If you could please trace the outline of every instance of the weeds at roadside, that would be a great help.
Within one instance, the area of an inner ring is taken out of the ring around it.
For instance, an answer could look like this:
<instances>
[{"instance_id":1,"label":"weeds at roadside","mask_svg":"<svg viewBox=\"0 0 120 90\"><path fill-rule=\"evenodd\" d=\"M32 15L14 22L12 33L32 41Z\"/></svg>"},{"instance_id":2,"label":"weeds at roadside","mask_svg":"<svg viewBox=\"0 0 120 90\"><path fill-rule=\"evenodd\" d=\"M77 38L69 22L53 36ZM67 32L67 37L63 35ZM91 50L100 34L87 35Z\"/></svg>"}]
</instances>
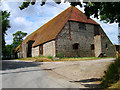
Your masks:
<instances>
[{"instance_id":1,"label":"weeds at roadside","mask_svg":"<svg viewBox=\"0 0 120 90\"><path fill-rule=\"evenodd\" d=\"M101 84L102 88L107 88L111 86L113 84L119 81L120 79L120 58L116 59L116 61L110 64L106 72L105 71L105 75L103 76Z\"/></svg>"}]
</instances>

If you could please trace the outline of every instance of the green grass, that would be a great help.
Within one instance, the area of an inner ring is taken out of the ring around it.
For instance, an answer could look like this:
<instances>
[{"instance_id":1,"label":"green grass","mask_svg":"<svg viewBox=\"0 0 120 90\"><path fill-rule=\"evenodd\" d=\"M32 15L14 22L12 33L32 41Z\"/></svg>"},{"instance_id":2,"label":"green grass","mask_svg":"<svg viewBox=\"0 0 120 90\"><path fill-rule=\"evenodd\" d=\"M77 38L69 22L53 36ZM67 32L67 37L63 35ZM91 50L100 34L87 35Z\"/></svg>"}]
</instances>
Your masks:
<instances>
[{"instance_id":1,"label":"green grass","mask_svg":"<svg viewBox=\"0 0 120 90\"><path fill-rule=\"evenodd\" d=\"M47 56L47 58L53 60L53 57L51 56Z\"/></svg>"},{"instance_id":2,"label":"green grass","mask_svg":"<svg viewBox=\"0 0 120 90\"><path fill-rule=\"evenodd\" d=\"M72 58L61 58L58 60L65 61L75 61L88 60L92 60L101 59L114 58L112 57L102 57L104 58L96 57L74 57Z\"/></svg>"},{"instance_id":3,"label":"green grass","mask_svg":"<svg viewBox=\"0 0 120 90\"><path fill-rule=\"evenodd\" d=\"M118 59L116 59L116 61L110 64L104 76L103 76L101 84L102 88L107 88L111 86L113 84L119 81L120 79L120 58Z\"/></svg>"},{"instance_id":4,"label":"green grass","mask_svg":"<svg viewBox=\"0 0 120 90\"><path fill-rule=\"evenodd\" d=\"M26 58L18 58L18 60L33 60L35 58L33 57L30 57Z\"/></svg>"},{"instance_id":5,"label":"green grass","mask_svg":"<svg viewBox=\"0 0 120 90\"><path fill-rule=\"evenodd\" d=\"M110 87L108 88L111 89L118 89L119 90L120 88L120 79L118 82L114 84Z\"/></svg>"},{"instance_id":6,"label":"green grass","mask_svg":"<svg viewBox=\"0 0 120 90\"><path fill-rule=\"evenodd\" d=\"M22 60L26 61L30 60L33 61L37 61L42 62L40 61L44 62L48 61L47 62L51 61L49 62L54 61L75 61L88 60L92 60L101 59L112 58L114 57L105 57L101 58L95 57L80 57L66 58L61 58L57 60L53 60L53 57L51 56L46 56L48 57L42 56L37 56L39 57L35 57L21 58L17 60Z\"/></svg>"},{"instance_id":7,"label":"green grass","mask_svg":"<svg viewBox=\"0 0 120 90\"><path fill-rule=\"evenodd\" d=\"M40 57L46 57L44 56L37 56Z\"/></svg>"}]
</instances>

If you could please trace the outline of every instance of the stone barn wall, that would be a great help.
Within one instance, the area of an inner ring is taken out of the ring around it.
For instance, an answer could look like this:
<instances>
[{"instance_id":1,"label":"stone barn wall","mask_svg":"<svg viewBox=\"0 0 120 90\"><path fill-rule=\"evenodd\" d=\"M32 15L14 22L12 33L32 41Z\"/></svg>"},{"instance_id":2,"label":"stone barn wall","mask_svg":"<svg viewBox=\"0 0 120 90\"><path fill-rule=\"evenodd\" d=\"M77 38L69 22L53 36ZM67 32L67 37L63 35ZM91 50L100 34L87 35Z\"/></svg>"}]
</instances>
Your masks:
<instances>
[{"instance_id":1,"label":"stone barn wall","mask_svg":"<svg viewBox=\"0 0 120 90\"><path fill-rule=\"evenodd\" d=\"M58 35L56 39L56 53L60 53L58 52L63 53L61 54L65 57L90 57L94 56L93 57L95 56L94 52L95 51L91 49L91 45L94 45L94 25L90 24L85 24L85 30L82 30L80 27L80 23L78 22L73 22L69 21L71 22L67 22L63 29ZM78 49L73 49L74 47L72 46L76 43L79 44L78 47Z\"/></svg>"},{"instance_id":2,"label":"stone barn wall","mask_svg":"<svg viewBox=\"0 0 120 90\"><path fill-rule=\"evenodd\" d=\"M27 43L23 43L21 47L21 57L23 58L27 58L27 52L28 44Z\"/></svg>"},{"instance_id":3,"label":"stone barn wall","mask_svg":"<svg viewBox=\"0 0 120 90\"><path fill-rule=\"evenodd\" d=\"M52 41L48 42L44 44L43 45L43 56L51 56L55 57L56 55L55 45L55 41Z\"/></svg>"},{"instance_id":4,"label":"stone barn wall","mask_svg":"<svg viewBox=\"0 0 120 90\"><path fill-rule=\"evenodd\" d=\"M40 53L40 46L34 47L32 49L32 57L36 57L41 55L46 56L51 56L55 57L56 55L56 54L55 50L56 52L55 47L55 41L52 41L48 42L44 44L43 45L43 52L42 50L43 54Z\"/></svg>"},{"instance_id":5,"label":"stone barn wall","mask_svg":"<svg viewBox=\"0 0 120 90\"><path fill-rule=\"evenodd\" d=\"M39 56L39 46L35 47L33 47L32 50L32 57L35 57Z\"/></svg>"},{"instance_id":6,"label":"stone barn wall","mask_svg":"<svg viewBox=\"0 0 120 90\"><path fill-rule=\"evenodd\" d=\"M99 28L100 34L101 34L101 38L102 52L105 53L106 53L107 57L114 57L116 54L115 50L116 52L115 47L109 39L105 33L102 28Z\"/></svg>"}]
</instances>

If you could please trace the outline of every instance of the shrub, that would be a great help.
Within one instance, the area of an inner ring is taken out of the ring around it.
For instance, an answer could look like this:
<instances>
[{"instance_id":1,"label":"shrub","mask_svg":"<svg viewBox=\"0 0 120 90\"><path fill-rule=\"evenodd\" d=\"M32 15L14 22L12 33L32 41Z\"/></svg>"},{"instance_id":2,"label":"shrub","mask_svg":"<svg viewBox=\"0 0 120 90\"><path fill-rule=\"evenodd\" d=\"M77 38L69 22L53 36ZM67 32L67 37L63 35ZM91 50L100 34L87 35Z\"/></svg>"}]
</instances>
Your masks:
<instances>
[{"instance_id":1,"label":"shrub","mask_svg":"<svg viewBox=\"0 0 120 90\"><path fill-rule=\"evenodd\" d=\"M52 59L53 61L53 57L51 56L47 56L48 59Z\"/></svg>"},{"instance_id":2,"label":"shrub","mask_svg":"<svg viewBox=\"0 0 120 90\"><path fill-rule=\"evenodd\" d=\"M62 58L63 56L62 52L57 52L57 54L56 54L58 58Z\"/></svg>"},{"instance_id":3,"label":"shrub","mask_svg":"<svg viewBox=\"0 0 120 90\"><path fill-rule=\"evenodd\" d=\"M117 82L120 78L120 58L118 59L116 59L116 61L110 64L104 76L103 76L101 84L102 88L106 88Z\"/></svg>"}]
</instances>

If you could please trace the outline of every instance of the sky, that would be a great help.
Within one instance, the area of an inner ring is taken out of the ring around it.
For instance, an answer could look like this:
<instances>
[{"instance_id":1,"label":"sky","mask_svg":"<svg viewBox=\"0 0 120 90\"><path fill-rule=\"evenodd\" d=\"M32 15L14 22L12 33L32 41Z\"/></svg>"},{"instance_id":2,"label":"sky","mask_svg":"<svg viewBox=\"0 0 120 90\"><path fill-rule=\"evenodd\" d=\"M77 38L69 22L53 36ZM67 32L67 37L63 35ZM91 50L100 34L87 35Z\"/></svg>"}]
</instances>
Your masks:
<instances>
[{"instance_id":1,"label":"sky","mask_svg":"<svg viewBox=\"0 0 120 90\"><path fill-rule=\"evenodd\" d=\"M22 31L27 33L27 35L28 35L39 28L53 18L66 9L71 5L68 3L55 4L52 0L51 0L48 2L43 6L40 6L41 2L36 2L36 4L35 5L31 5L27 8L23 9L25 10L20 10L19 7L22 3L23 2L10 2L6 1L2 2L1 7L0 5L1 10L6 10L10 12L11 13L10 16L9 21L10 19L10 26L12 27L7 30L7 35L5 37L6 44L12 44L13 40L13 36L12 34L17 32L18 31ZM118 25L117 23L109 24L104 23L101 21L95 18L94 19L91 15L91 18L100 24L104 31L107 35L113 44L118 44ZM78 6L76 7L79 9L83 12L84 12L84 8L85 7L81 8Z\"/></svg>"}]
</instances>

